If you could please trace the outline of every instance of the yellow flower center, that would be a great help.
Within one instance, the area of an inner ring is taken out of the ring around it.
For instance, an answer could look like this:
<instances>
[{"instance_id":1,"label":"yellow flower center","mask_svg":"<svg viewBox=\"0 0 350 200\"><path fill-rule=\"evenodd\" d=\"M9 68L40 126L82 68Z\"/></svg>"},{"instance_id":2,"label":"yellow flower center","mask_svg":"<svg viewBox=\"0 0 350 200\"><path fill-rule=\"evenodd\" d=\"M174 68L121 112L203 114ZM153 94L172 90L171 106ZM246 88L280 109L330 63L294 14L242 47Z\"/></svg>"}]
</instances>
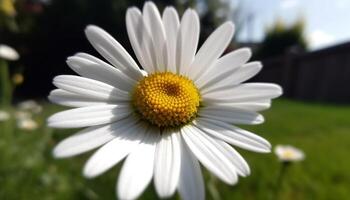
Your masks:
<instances>
[{"instance_id":1,"label":"yellow flower center","mask_svg":"<svg viewBox=\"0 0 350 200\"><path fill-rule=\"evenodd\" d=\"M288 159L293 159L295 157L295 153L293 151L287 150L284 152L283 153L283 158Z\"/></svg>"},{"instance_id":2,"label":"yellow flower center","mask_svg":"<svg viewBox=\"0 0 350 200\"><path fill-rule=\"evenodd\" d=\"M152 74L142 79L137 85L133 94L133 104L139 114L146 120L159 127L169 127L180 126L189 122L196 116L200 102L200 95L198 90L192 81L185 77L168 72L158 73Z\"/></svg>"}]
</instances>

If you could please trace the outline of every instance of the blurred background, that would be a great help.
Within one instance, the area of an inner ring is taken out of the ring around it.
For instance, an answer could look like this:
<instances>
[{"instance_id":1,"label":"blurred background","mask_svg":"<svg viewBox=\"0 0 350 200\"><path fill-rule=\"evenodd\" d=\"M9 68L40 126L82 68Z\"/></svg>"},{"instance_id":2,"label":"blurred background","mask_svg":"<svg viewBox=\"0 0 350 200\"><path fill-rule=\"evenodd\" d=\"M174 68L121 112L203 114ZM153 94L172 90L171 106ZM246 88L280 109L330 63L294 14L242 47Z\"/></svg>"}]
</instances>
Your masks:
<instances>
[{"instance_id":1,"label":"blurred background","mask_svg":"<svg viewBox=\"0 0 350 200\"><path fill-rule=\"evenodd\" d=\"M286 161L273 154L261 155L240 150L252 168L252 175L243 179L235 186L228 186L217 180L208 173L204 173L207 184L207 199L294 199L326 199L347 200L350 195L350 162L348 158L350 147L350 4L349 0L206 0L155 0L161 12L167 5L173 5L181 15L187 7L192 7L199 13L201 20L200 45L216 27L225 21L230 20L234 22L236 27L235 37L226 52L242 47L250 47L254 53L252 60L261 60L265 67L252 81L273 82L281 85L284 90L284 96L275 102L270 110L264 112L266 119L265 125L244 127L261 135L269 140L274 146L278 144L288 144L298 147L306 156L298 162ZM0 0L0 45L9 45L17 51L19 56L3 56L4 50L0 50L0 77L1 81L0 98L0 199L115 199L115 184L120 165L100 177L90 180L83 178L81 171L84 163L90 154L63 160L54 160L50 152L57 142L77 130L54 130L45 126L45 121L48 116L64 108L50 104L46 98L53 86L51 82L54 76L61 74L74 74L65 63L66 58L78 52L84 52L99 56L84 36L84 28L89 24L98 25L115 37L134 57L125 29L125 15L127 7L134 6L142 8L144 1L132 0ZM156 199L153 186L150 186L140 199Z\"/></svg>"}]
</instances>

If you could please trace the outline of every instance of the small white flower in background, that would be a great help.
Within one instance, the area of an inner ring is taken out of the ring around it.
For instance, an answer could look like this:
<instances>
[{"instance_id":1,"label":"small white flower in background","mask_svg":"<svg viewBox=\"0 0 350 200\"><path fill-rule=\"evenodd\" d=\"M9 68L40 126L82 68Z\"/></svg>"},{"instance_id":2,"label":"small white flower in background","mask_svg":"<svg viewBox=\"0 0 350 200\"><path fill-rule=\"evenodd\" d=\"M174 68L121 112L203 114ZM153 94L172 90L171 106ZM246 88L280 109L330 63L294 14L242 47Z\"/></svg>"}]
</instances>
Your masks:
<instances>
[{"instance_id":1,"label":"small white flower in background","mask_svg":"<svg viewBox=\"0 0 350 200\"><path fill-rule=\"evenodd\" d=\"M19 55L16 50L9 46L2 44L0 44L0 58L7 60L14 61L19 59Z\"/></svg>"},{"instance_id":2,"label":"small white flower in background","mask_svg":"<svg viewBox=\"0 0 350 200\"><path fill-rule=\"evenodd\" d=\"M5 121L6 121L10 118L10 114L8 112L1 110L0 111L0 122Z\"/></svg>"},{"instance_id":3,"label":"small white flower in background","mask_svg":"<svg viewBox=\"0 0 350 200\"><path fill-rule=\"evenodd\" d=\"M30 110L37 106L37 102L33 100L26 100L21 102L17 105L19 109L24 110Z\"/></svg>"},{"instance_id":4,"label":"small white flower in background","mask_svg":"<svg viewBox=\"0 0 350 200\"><path fill-rule=\"evenodd\" d=\"M89 177L96 177L126 158L119 176L116 190L120 199L135 199L142 193L153 178L156 191L161 198L171 197L178 189L181 198L191 200L201 200L205 198L204 185L199 162L222 181L231 185L236 184L240 175L244 177L250 174L250 168L244 159L231 145L262 153L270 152L270 143L264 139L232 124L262 124L265 118L257 112L270 108L271 100L281 95L282 91L278 85L265 83L242 83L259 73L262 67L260 62L248 62L251 56L251 51L245 48L234 51L220 57L231 41L234 31L234 25L228 21L214 31L197 52L200 24L198 15L193 9L187 9L180 20L174 7L167 7L161 15L153 2L146 2L142 11L135 7L129 8L126 14L127 30L131 45L140 64L146 71L142 71L137 63L113 37L99 27L91 25L86 28L85 32L89 41L95 48L110 64L86 53L79 53L67 59L67 64L81 76L63 75L54 78L53 83L58 88L50 93L49 99L58 104L76 108L55 114L48 119L48 126L59 128L75 128L88 127L62 141L54 148L54 156L62 158L77 155L102 146L93 154L84 167L84 176Z\"/></svg>"},{"instance_id":5,"label":"small white flower in background","mask_svg":"<svg viewBox=\"0 0 350 200\"><path fill-rule=\"evenodd\" d=\"M274 152L277 156L280 161L285 162L295 162L304 160L305 156L304 152L301 150L297 148L290 145L277 145L274 150Z\"/></svg>"},{"instance_id":6,"label":"small white flower in background","mask_svg":"<svg viewBox=\"0 0 350 200\"><path fill-rule=\"evenodd\" d=\"M33 100L27 100L22 102L17 105L18 109L28 111L35 113L40 113L42 110L42 106L35 101Z\"/></svg>"},{"instance_id":7,"label":"small white flower in background","mask_svg":"<svg viewBox=\"0 0 350 200\"><path fill-rule=\"evenodd\" d=\"M34 130L38 128L38 124L32 117L32 112L25 110L17 110L14 115L17 121L17 126L19 129L26 130L30 130L28 131Z\"/></svg>"},{"instance_id":8,"label":"small white flower in background","mask_svg":"<svg viewBox=\"0 0 350 200\"><path fill-rule=\"evenodd\" d=\"M17 122L17 126L19 129L31 131L37 129L38 127L38 123L34 120L31 118L21 118L23 119L18 119Z\"/></svg>"}]
</instances>

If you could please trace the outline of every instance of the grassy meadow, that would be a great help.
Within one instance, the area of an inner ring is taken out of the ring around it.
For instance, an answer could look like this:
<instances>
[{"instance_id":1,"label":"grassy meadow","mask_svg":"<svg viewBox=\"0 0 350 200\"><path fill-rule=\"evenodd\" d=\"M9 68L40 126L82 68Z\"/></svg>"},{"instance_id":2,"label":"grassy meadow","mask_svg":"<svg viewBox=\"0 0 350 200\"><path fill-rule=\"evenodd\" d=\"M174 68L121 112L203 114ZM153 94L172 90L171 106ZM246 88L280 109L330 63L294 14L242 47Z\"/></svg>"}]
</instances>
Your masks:
<instances>
[{"instance_id":1,"label":"grassy meadow","mask_svg":"<svg viewBox=\"0 0 350 200\"><path fill-rule=\"evenodd\" d=\"M292 200L328 199L343 200L349 199L350 193L350 161L349 157L350 151L350 106L336 106L297 102L283 99L275 101L271 109L263 113L267 122L258 126L245 126L244 128L253 131L269 140L273 145L280 144L290 144L302 149L307 157L304 161L289 166L282 182L277 185L277 177L281 168L281 164L273 153L267 154L258 154L239 149L250 165L252 174L245 178L241 178L238 184L234 186L229 186L212 177L206 170L204 173L207 185L207 199L223 199L267 200L271 199ZM40 125L36 130L21 130L16 127L16 119L12 116L9 120L0 122L0 200L19 200L26 199L44 200L97 199L104 200L115 199L115 186L120 164L101 176L94 179L85 179L82 175L82 169L85 162L92 152L68 159L54 159L51 154L53 147L61 140L77 130L54 130L45 126L46 117L64 108L47 103L41 102L44 108L42 112L33 116ZM152 183L140 199L157 199ZM15 108L10 108L6 110L14 114ZM173 199L180 199L177 195Z\"/></svg>"}]
</instances>

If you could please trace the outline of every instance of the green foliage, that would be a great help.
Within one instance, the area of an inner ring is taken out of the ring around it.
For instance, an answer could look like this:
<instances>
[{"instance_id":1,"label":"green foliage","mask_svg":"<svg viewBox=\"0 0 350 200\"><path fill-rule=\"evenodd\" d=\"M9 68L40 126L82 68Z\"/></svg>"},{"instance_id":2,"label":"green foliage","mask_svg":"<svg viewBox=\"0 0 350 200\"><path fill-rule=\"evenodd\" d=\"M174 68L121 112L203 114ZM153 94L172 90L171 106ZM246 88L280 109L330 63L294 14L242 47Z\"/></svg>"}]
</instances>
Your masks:
<instances>
[{"instance_id":1,"label":"green foliage","mask_svg":"<svg viewBox=\"0 0 350 200\"><path fill-rule=\"evenodd\" d=\"M305 25L303 20L301 19L294 24L290 26L286 26L282 21L278 20L272 27L268 29L265 37L262 43L257 52L256 57L260 59L263 58L281 55L289 51L293 48L295 48L300 51L306 50L307 46L306 40L304 36L304 29Z\"/></svg>"},{"instance_id":2,"label":"green foliage","mask_svg":"<svg viewBox=\"0 0 350 200\"><path fill-rule=\"evenodd\" d=\"M350 149L350 131L349 106L333 106L309 104L284 100L280 100L275 102L271 109L263 113L267 121L262 125L244 127L268 139L273 145L280 144L290 144L302 149L306 155L305 161L292 165L287 172L284 181L278 186L279 192L278 199L287 200L307 200L311 199L324 200L332 199L345 200L350 196L350 177L349 172L350 163L348 156ZM19 130L13 118L9 121L0 122L0 199L16 200L29 199L52 200L70 200L80 199L101 200L115 199L115 186L120 164L99 177L90 180L82 177L82 168L91 153L66 159L54 159L51 154L53 147L60 141L78 130L53 130L45 126L45 120L49 115L63 109L57 106L46 104L42 114L35 116L36 121L41 125L39 129L32 131ZM262 200L271 199L280 167L280 163L273 154L260 154L238 149L246 159L251 168L251 175L245 178L241 178L238 184L234 186L226 185L219 180L215 180L203 169L206 183L214 184L222 200L240 199L251 200ZM140 199L145 200L157 199L152 183ZM207 199L213 199L207 187ZM171 199L179 199L177 196Z\"/></svg>"},{"instance_id":3,"label":"green foliage","mask_svg":"<svg viewBox=\"0 0 350 200\"><path fill-rule=\"evenodd\" d=\"M201 13L201 31L200 40L203 41L220 25L224 22L230 19L231 10L230 5L230 1L205 0L202 1L198 0L197 1L197 5L199 1L200 2L205 6L201 9L205 10Z\"/></svg>"}]
</instances>

